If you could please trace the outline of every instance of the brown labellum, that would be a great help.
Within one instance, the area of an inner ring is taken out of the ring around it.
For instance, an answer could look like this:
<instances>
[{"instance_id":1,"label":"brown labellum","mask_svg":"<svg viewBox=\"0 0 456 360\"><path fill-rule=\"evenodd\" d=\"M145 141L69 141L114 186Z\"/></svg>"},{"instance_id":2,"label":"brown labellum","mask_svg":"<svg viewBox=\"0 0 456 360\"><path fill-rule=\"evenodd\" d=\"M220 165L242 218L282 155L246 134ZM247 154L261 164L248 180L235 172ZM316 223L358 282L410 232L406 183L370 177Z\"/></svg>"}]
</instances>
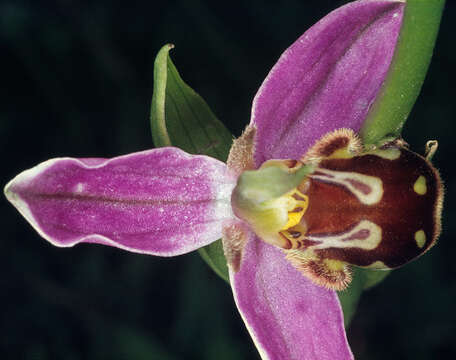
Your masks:
<instances>
[{"instance_id":1,"label":"brown labellum","mask_svg":"<svg viewBox=\"0 0 456 360\"><path fill-rule=\"evenodd\" d=\"M379 149L365 151L352 131L343 129L324 136L301 160L317 164L317 169L296 189L308 197L309 204L299 224L282 232L292 244L286 256L296 268L319 284L338 290L345 288L351 279L347 264L363 267L379 269L396 268L420 256L435 244L441 228L440 220L443 200L443 187L438 172L427 159L411 151L399 142L393 142Z\"/></svg>"}]
</instances>

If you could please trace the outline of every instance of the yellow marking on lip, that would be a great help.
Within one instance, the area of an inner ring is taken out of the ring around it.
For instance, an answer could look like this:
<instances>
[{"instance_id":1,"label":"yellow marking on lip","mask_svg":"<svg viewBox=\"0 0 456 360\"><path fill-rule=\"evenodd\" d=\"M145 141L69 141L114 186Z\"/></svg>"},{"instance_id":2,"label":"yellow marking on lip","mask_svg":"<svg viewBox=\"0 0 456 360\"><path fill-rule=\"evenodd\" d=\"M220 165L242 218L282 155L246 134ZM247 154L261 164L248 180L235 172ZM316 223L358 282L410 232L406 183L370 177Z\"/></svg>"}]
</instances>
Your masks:
<instances>
[{"instance_id":1,"label":"yellow marking on lip","mask_svg":"<svg viewBox=\"0 0 456 360\"><path fill-rule=\"evenodd\" d=\"M339 260L329 259L324 259L323 261L326 266L329 270L336 271L343 271L347 264Z\"/></svg>"},{"instance_id":2,"label":"yellow marking on lip","mask_svg":"<svg viewBox=\"0 0 456 360\"><path fill-rule=\"evenodd\" d=\"M364 267L365 268L375 269L380 270L386 270L391 269L381 261L375 261L369 265Z\"/></svg>"},{"instance_id":3,"label":"yellow marking on lip","mask_svg":"<svg viewBox=\"0 0 456 360\"><path fill-rule=\"evenodd\" d=\"M342 149L338 149L331 154L331 155L326 158L330 159L334 159L332 158L339 159L349 159L354 157L354 154L350 153L347 148L348 147L346 147Z\"/></svg>"},{"instance_id":4,"label":"yellow marking on lip","mask_svg":"<svg viewBox=\"0 0 456 360\"><path fill-rule=\"evenodd\" d=\"M416 232L414 237L417 245L419 248L423 248L425 244L426 240L426 236L423 230L420 230Z\"/></svg>"},{"instance_id":5,"label":"yellow marking on lip","mask_svg":"<svg viewBox=\"0 0 456 360\"><path fill-rule=\"evenodd\" d=\"M413 186L414 191L418 194L421 195L427 194L426 193L427 191L426 178L422 175L418 177Z\"/></svg>"},{"instance_id":6,"label":"yellow marking on lip","mask_svg":"<svg viewBox=\"0 0 456 360\"><path fill-rule=\"evenodd\" d=\"M388 148L390 149L375 150L368 152L367 153L363 155L367 155L372 154L384 159L393 161L399 158L401 154L400 150L396 148Z\"/></svg>"}]
</instances>

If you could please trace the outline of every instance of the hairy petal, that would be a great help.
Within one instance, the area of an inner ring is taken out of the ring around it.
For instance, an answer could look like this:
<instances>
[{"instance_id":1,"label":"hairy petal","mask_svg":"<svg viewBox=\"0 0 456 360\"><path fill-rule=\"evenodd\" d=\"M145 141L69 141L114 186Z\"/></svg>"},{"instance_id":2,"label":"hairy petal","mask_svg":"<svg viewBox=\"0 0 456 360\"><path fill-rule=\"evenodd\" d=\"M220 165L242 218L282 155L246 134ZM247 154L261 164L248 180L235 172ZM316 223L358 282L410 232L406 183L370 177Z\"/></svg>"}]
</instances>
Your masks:
<instances>
[{"instance_id":1,"label":"hairy petal","mask_svg":"<svg viewBox=\"0 0 456 360\"><path fill-rule=\"evenodd\" d=\"M353 358L345 333L342 313L336 293L313 284L288 263L283 252L253 236L244 249L240 272L230 272L231 282L236 303L247 327L263 359L278 360L341 360Z\"/></svg>"},{"instance_id":2,"label":"hairy petal","mask_svg":"<svg viewBox=\"0 0 456 360\"><path fill-rule=\"evenodd\" d=\"M255 153L256 166L271 158L288 158L299 159L311 145L323 135L337 128L350 128L358 132L366 117L367 113L377 94L387 74L400 30L405 3L401 1L383 0L363 0L350 3L330 13L307 31L289 48L282 55L265 80L254 99L251 122L257 129Z\"/></svg>"},{"instance_id":3,"label":"hairy petal","mask_svg":"<svg viewBox=\"0 0 456 360\"><path fill-rule=\"evenodd\" d=\"M236 181L228 172L225 164L209 157L190 155L176 148L162 148L127 155L111 159L83 159L63 158L51 159L18 175L5 188L5 195L40 234L54 245L66 247L83 242L105 244L135 252L166 256L171 256L186 253L219 239L222 234L222 223L231 217L230 196Z\"/></svg>"}]
</instances>

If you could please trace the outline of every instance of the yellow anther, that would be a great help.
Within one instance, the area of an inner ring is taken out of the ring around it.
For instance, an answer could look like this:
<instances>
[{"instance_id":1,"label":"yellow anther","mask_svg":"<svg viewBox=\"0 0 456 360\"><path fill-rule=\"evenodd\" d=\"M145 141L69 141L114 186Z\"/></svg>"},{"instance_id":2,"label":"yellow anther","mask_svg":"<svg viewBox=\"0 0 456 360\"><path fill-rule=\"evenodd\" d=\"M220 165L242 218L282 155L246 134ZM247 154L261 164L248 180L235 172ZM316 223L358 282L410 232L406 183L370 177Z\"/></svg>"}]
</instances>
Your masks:
<instances>
[{"instance_id":1,"label":"yellow anther","mask_svg":"<svg viewBox=\"0 0 456 360\"><path fill-rule=\"evenodd\" d=\"M286 230L297 225L300 221L303 215L303 212L291 212L293 213L288 213L288 221L284 228L281 230Z\"/></svg>"},{"instance_id":2,"label":"yellow anther","mask_svg":"<svg viewBox=\"0 0 456 360\"><path fill-rule=\"evenodd\" d=\"M309 201L307 195L302 194L299 190L296 189L288 194L289 199L291 200L293 205L291 210L288 213L288 220L282 231L286 230L295 226L300 223L301 220L308 207Z\"/></svg>"}]
</instances>

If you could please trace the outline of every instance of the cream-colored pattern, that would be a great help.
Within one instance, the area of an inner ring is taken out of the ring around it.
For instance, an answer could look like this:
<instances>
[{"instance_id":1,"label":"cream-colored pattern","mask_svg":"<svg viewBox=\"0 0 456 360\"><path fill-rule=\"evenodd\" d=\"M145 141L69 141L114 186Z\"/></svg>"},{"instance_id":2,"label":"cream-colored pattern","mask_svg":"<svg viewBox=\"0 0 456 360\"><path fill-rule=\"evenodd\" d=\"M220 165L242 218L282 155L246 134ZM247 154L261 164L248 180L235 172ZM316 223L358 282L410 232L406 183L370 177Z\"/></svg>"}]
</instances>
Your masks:
<instances>
[{"instance_id":1,"label":"cream-colored pattern","mask_svg":"<svg viewBox=\"0 0 456 360\"><path fill-rule=\"evenodd\" d=\"M353 247L365 250L372 250L378 247L382 239L382 229L376 224L368 220L361 220L354 228L349 231L340 233L339 234L320 236L311 236L307 235L305 239L322 242L320 243L309 247L309 249L318 250L332 248L351 248ZM369 236L364 239L356 239L347 240L353 235L362 230L369 230Z\"/></svg>"},{"instance_id":2,"label":"cream-colored pattern","mask_svg":"<svg viewBox=\"0 0 456 360\"><path fill-rule=\"evenodd\" d=\"M362 204L369 205L373 205L378 203L381 201L383 194L383 185L382 180L378 177L366 175L355 172L334 171L322 168L317 168L316 172L320 173L311 175L310 176L311 178L322 181L342 185L355 195ZM371 190L367 195L352 185L349 180L357 181L369 187Z\"/></svg>"}]
</instances>

